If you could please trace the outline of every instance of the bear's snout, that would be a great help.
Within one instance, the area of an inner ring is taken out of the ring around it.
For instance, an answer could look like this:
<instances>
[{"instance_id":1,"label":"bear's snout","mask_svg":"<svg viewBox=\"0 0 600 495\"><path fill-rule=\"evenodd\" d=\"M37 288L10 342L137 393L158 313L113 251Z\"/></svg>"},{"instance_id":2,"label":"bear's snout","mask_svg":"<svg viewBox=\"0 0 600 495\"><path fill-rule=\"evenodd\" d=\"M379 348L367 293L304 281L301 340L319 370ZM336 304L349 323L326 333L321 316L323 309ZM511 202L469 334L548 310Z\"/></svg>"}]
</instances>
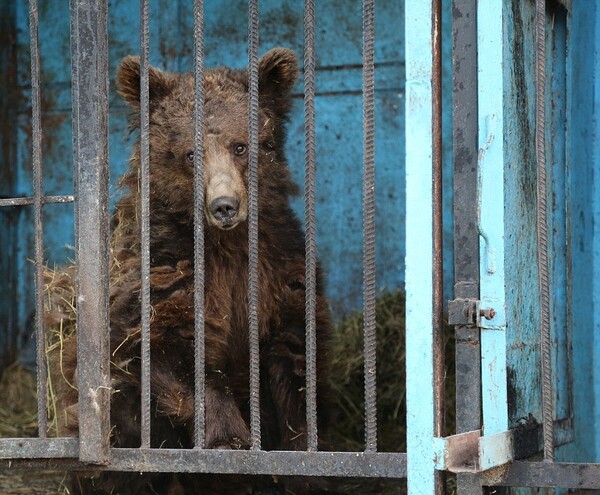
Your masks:
<instances>
[{"instance_id":1,"label":"bear's snout","mask_svg":"<svg viewBox=\"0 0 600 495\"><path fill-rule=\"evenodd\" d=\"M247 194L244 180L240 171L236 168L235 164L219 146L216 150L206 147L213 158L205 160L205 179L206 183L205 200L205 214L208 224L223 230L230 230L247 219Z\"/></svg>"},{"instance_id":2,"label":"bear's snout","mask_svg":"<svg viewBox=\"0 0 600 495\"><path fill-rule=\"evenodd\" d=\"M232 226L238 213L239 205L239 199L231 196L221 196L212 201L209 206L209 210L211 214L223 227L227 228Z\"/></svg>"}]
</instances>

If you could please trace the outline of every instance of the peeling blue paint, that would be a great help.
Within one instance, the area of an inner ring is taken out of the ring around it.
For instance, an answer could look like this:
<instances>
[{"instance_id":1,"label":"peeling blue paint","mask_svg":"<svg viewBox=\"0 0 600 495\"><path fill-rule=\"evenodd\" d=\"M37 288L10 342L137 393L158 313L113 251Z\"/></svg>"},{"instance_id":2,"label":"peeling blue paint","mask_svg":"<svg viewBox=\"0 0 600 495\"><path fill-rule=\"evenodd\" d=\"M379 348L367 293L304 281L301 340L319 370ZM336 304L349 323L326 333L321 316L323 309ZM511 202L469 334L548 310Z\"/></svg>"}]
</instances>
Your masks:
<instances>
[{"instance_id":1,"label":"peeling blue paint","mask_svg":"<svg viewBox=\"0 0 600 495\"><path fill-rule=\"evenodd\" d=\"M600 356L600 254L600 150L598 140L600 133L600 7L597 2L572 2L572 10L567 19L566 31L569 37L567 43L566 82L568 90L566 97L566 188L568 215L567 235L569 255L570 292L566 298L568 312L566 319L572 333L568 348L572 349L573 385L574 442L560 449L557 457L561 460L600 462L600 382L598 375Z\"/></svg>"}]
</instances>

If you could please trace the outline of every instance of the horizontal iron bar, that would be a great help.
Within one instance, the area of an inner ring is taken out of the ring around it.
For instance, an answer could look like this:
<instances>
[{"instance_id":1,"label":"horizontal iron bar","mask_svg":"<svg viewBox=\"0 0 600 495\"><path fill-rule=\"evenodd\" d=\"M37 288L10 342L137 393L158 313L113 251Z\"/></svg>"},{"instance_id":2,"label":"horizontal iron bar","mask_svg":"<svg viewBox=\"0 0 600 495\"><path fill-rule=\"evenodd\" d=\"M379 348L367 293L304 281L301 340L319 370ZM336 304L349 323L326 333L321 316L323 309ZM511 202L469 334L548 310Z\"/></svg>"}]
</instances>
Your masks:
<instances>
[{"instance_id":1,"label":"horizontal iron bar","mask_svg":"<svg viewBox=\"0 0 600 495\"><path fill-rule=\"evenodd\" d=\"M35 202L33 197L16 197L14 198L0 198L0 207L15 206L22 206L31 205ZM62 195L60 196L41 196L42 204L63 203L70 203L74 202L74 195Z\"/></svg>"},{"instance_id":2,"label":"horizontal iron bar","mask_svg":"<svg viewBox=\"0 0 600 495\"><path fill-rule=\"evenodd\" d=\"M248 451L185 449L159 449L111 448L110 453L110 464L102 466L93 466L93 470L144 472L188 472L234 474L263 474L299 476L375 477L402 478L406 477L406 453L364 453L332 452ZM0 460L0 468L74 470L89 470L91 466L73 459L56 459L22 459Z\"/></svg>"},{"instance_id":3,"label":"horizontal iron bar","mask_svg":"<svg viewBox=\"0 0 600 495\"><path fill-rule=\"evenodd\" d=\"M79 453L79 443L77 438L4 438L0 440L0 459L29 459L45 457L65 458L78 457Z\"/></svg>"},{"instance_id":4,"label":"horizontal iron bar","mask_svg":"<svg viewBox=\"0 0 600 495\"><path fill-rule=\"evenodd\" d=\"M317 476L387 477L397 478L406 476L406 454L326 452L258 451L196 450L168 449L111 449L112 467L118 466L119 470L132 471L148 470L159 471L195 472L257 474Z\"/></svg>"},{"instance_id":5,"label":"horizontal iron bar","mask_svg":"<svg viewBox=\"0 0 600 495\"><path fill-rule=\"evenodd\" d=\"M517 461L507 467L500 476L497 469L484 474L483 484L488 486L548 487L563 488L600 489L600 463L570 463L536 462Z\"/></svg>"}]
</instances>

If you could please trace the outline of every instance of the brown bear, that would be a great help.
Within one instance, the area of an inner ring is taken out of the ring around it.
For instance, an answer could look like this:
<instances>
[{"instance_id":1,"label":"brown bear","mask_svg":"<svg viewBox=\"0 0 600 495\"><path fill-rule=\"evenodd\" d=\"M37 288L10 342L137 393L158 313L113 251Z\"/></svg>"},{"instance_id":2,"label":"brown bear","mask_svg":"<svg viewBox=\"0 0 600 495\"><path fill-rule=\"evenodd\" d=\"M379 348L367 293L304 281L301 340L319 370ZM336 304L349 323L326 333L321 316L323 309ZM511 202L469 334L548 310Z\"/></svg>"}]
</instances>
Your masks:
<instances>
[{"instance_id":1,"label":"brown bear","mask_svg":"<svg viewBox=\"0 0 600 495\"><path fill-rule=\"evenodd\" d=\"M206 448L249 448L248 235L248 71L219 68L204 72L204 162L206 425ZM193 188L194 136L194 74L168 73L149 67L151 329L151 447L193 448L194 396L194 197ZM292 182L285 158L285 125L291 105L290 93L299 73L294 52L276 47L259 60L259 180L258 193L260 378L262 449L306 450L305 387L305 246L301 225L289 205L289 198L298 190ZM140 446L140 139L134 145L129 172L120 180L125 193L115 209L111 242L110 320L112 401L111 405L112 445L122 447ZM130 475L104 476L94 480L80 479L74 489L83 493L246 493L240 487L227 489L227 479L218 481L221 488L210 490L206 476ZM319 273L316 306L317 328L318 411L322 421L327 415L326 395L327 351L332 325ZM131 55L122 60L117 75L117 92L133 110L132 129L140 128L140 61ZM77 427L75 387L63 386L60 399L68 412L60 430L76 435ZM64 348L61 372L69 383L75 383L76 358L74 340Z\"/></svg>"}]
</instances>

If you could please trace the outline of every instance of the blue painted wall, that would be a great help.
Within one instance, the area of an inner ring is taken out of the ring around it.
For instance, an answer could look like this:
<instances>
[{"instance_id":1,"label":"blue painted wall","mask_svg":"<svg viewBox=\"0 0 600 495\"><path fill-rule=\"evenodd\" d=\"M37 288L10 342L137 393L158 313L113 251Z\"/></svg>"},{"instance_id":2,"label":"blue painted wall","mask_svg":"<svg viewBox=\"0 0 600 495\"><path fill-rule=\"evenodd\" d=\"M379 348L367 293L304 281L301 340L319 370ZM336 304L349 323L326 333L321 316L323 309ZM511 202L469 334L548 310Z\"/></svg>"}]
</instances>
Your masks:
<instances>
[{"instance_id":1,"label":"blue painted wall","mask_svg":"<svg viewBox=\"0 0 600 495\"><path fill-rule=\"evenodd\" d=\"M506 254L507 352L509 387L509 409L512 426L528 420L531 413L538 422L541 418L540 400L538 314L537 260L535 223L536 201L536 181L534 135L535 131L534 112L534 3L515 0L504 4L505 32L504 58L508 68L504 71L505 103L505 186L506 200L505 204L506 224L505 250Z\"/></svg>"},{"instance_id":2,"label":"blue painted wall","mask_svg":"<svg viewBox=\"0 0 600 495\"><path fill-rule=\"evenodd\" d=\"M346 1L342 9L334 0L317 1L317 94L316 98L317 150L317 245L326 274L328 291L336 319L360 308L362 303L362 104L361 87L362 13L360 0ZM376 10L376 137L377 279L380 290L404 287L404 40L404 1L380 2ZM42 66L44 190L45 194L69 194L73 193L72 174L69 21L68 2L41 0L39 5L41 62ZM29 72L30 68L27 2L4 0L0 5L13 11L16 45L16 90L13 104L17 125L14 131L16 160L3 159L0 168L12 171L1 195L31 195ZM114 75L120 59L127 54L138 53L139 2L130 0L111 3L109 10L109 39L111 84L110 133L111 199L113 205L119 193L115 182L126 168L131 142L127 140L127 110L114 91ZM151 63L161 69L186 71L193 67L192 2L159 0L150 2ZM18 213L20 220L2 235L8 240L7 249L3 249L4 270L15 270L14 286L7 290L0 306L0 316L11 313L11 319L0 317L0 334L12 333L17 326L20 334L31 308L32 286L32 253L31 212L27 208ZM226 65L242 68L246 65L247 3L241 0L205 1L205 49L207 66ZM261 1L261 53L277 45L290 46L302 59L303 47L303 2L288 1ZM72 256L73 234L72 205L47 205L45 209L45 258L50 265L66 263ZM288 156L295 180L302 185L304 174L304 143L302 85L301 80L294 91L294 105L289 128ZM451 166L447 166L446 240L451 247ZM447 287L452 287L452 260L450 250L447 255ZM444 78L449 83L450 42L445 44L446 61ZM294 207L302 219L304 207L303 197L294 200ZM445 121L451 122L450 104L446 90ZM451 139L446 139L446 163L451 164ZM450 3L446 2L445 14L447 18Z\"/></svg>"},{"instance_id":3,"label":"blue painted wall","mask_svg":"<svg viewBox=\"0 0 600 495\"><path fill-rule=\"evenodd\" d=\"M342 9L334 0L317 1L316 53L318 66L316 108L317 142L317 245L327 279L328 291L336 319L362 307L362 109L361 82L362 16L360 0L345 1ZM405 208L404 189L404 1L379 2L376 9L376 234L377 278L379 290L404 287L404 231ZM68 2L40 1L39 7L44 139L43 137L44 194L73 194L72 171L69 23ZM32 195L30 153L30 70L27 2L3 0L0 5L13 13L16 63L7 65L16 72L12 106L17 125L10 131L16 158L1 157L0 167L8 176L0 195ZM0 288L0 335L22 333L32 306L32 258L33 248L30 208L20 209L10 227L0 227L6 246L1 248L3 280L10 269L12 282ZM139 3L134 0L111 2L109 17L111 94L110 99L110 152L112 205L119 194L116 181L126 168L131 142L127 140L127 110L114 91L114 73L122 56L138 52ZM192 2L159 0L150 2L151 30L151 63L161 69L186 71L193 67ZM206 43L206 66L227 65L240 68L246 66L247 2L241 0L205 1ZM293 48L301 59L303 51L303 2L287 1L261 1L261 53L278 44ZM44 210L45 258L50 265L65 264L73 255L72 205L47 205ZM294 91L294 105L289 128L288 157L295 180L301 184L304 176L304 146L302 80ZM446 180L446 244L451 247L451 139L445 139ZM444 44L446 88L450 88L450 42ZM452 288L452 253L448 248L446 286ZM450 100L446 91L444 120L451 123ZM302 219L304 204L300 196L293 205ZM444 14L447 19L450 4L447 0Z\"/></svg>"},{"instance_id":4,"label":"blue painted wall","mask_svg":"<svg viewBox=\"0 0 600 495\"><path fill-rule=\"evenodd\" d=\"M600 462L598 362L600 348L597 335L600 328L598 312L600 293L599 275L600 159L598 137L600 53L600 11L596 2L549 2L547 24L546 119L548 192L550 247L551 319L553 347L553 371L556 421L573 419L573 428L565 423L556 430L572 438L573 442L557 450L560 460ZM541 421L541 410L537 252L535 227L536 193L534 91L534 3L513 0L504 4L505 43L504 62L505 95L504 99L506 156L505 173L507 338L510 426L530 421Z\"/></svg>"},{"instance_id":5,"label":"blue painted wall","mask_svg":"<svg viewBox=\"0 0 600 495\"><path fill-rule=\"evenodd\" d=\"M573 282L571 293L568 300L569 305L568 318L572 331L573 390L575 443L562 449L560 453L562 459L600 462L600 381L599 376L600 348L600 144L598 140L600 135L600 6L595 2L572 2L572 12L568 20L569 42L567 60L568 105L569 109L567 135L567 166L569 177L568 193L571 200L570 248L572 259L570 270Z\"/></svg>"}]
</instances>

